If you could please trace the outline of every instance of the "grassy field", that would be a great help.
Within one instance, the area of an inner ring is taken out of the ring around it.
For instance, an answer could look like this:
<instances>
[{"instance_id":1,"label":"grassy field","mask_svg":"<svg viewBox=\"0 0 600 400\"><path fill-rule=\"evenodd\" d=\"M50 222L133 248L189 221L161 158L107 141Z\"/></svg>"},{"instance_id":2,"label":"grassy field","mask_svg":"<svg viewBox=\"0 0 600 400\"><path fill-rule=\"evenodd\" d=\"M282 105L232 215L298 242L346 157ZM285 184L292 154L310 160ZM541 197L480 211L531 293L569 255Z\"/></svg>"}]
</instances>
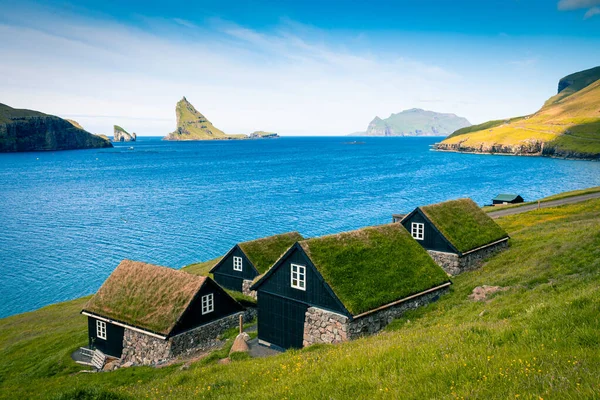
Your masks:
<instances>
[{"instance_id":1,"label":"grassy field","mask_svg":"<svg viewBox=\"0 0 600 400\"><path fill-rule=\"evenodd\" d=\"M555 154L567 156L587 155L592 156L600 156L600 116L597 112L600 108L600 67L573 74L562 79L572 82L570 86L548 100L538 112L528 116L515 118L504 121L493 121L456 131L441 143L486 152L493 146L497 147L502 146L528 150L519 150L526 153L532 151L540 151L534 143L544 143L544 154L550 155Z\"/></svg>"},{"instance_id":2,"label":"grassy field","mask_svg":"<svg viewBox=\"0 0 600 400\"><path fill-rule=\"evenodd\" d=\"M534 211L497 220L512 237L510 248L491 259L483 268L456 277L449 293L433 304L394 322L384 333L341 345L321 345L265 359L246 359L219 366L216 361L223 353L214 355L183 370L178 366L163 368L137 367L99 374L77 373L81 368L69 360L69 352L86 343L86 322L78 312L87 299L79 299L0 320L0 398L105 398L166 398L175 399L208 398L220 399L307 398L315 399L348 398L416 399L431 398L562 399L598 398L600 384L600 199L586 202ZM484 302L474 302L467 297L479 285L496 285L509 288Z\"/></svg>"}]
</instances>

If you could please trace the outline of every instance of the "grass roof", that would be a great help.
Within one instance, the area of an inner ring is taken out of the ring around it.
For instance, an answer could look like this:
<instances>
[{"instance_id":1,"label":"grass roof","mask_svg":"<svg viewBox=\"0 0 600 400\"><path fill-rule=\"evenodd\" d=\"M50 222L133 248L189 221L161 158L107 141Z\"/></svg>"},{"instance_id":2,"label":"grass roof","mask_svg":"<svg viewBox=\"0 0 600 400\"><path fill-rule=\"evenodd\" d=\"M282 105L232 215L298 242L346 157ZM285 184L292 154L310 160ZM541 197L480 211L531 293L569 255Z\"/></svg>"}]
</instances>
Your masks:
<instances>
[{"instance_id":1,"label":"grass roof","mask_svg":"<svg viewBox=\"0 0 600 400\"><path fill-rule=\"evenodd\" d=\"M302 241L300 244L336 295L353 315L359 314L439 285L449 281L447 274L435 263L427 253L410 235L400 223L378 226Z\"/></svg>"},{"instance_id":2,"label":"grass roof","mask_svg":"<svg viewBox=\"0 0 600 400\"><path fill-rule=\"evenodd\" d=\"M124 259L85 306L84 310L112 319L161 334L168 335L205 281L206 278L170 268Z\"/></svg>"},{"instance_id":3,"label":"grass roof","mask_svg":"<svg viewBox=\"0 0 600 400\"><path fill-rule=\"evenodd\" d=\"M295 243L304 239L298 232L289 232L282 234L276 235L251 241L240 243L238 245L261 275L265 272L278 260L281 255Z\"/></svg>"},{"instance_id":4,"label":"grass roof","mask_svg":"<svg viewBox=\"0 0 600 400\"><path fill-rule=\"evenodd\" d=\"M509 236L506 232L474 202L470 199L459 199L426 206L420 208L423 212L436 227L456 249L463 253Z\"/></svg>"}]
</instances>

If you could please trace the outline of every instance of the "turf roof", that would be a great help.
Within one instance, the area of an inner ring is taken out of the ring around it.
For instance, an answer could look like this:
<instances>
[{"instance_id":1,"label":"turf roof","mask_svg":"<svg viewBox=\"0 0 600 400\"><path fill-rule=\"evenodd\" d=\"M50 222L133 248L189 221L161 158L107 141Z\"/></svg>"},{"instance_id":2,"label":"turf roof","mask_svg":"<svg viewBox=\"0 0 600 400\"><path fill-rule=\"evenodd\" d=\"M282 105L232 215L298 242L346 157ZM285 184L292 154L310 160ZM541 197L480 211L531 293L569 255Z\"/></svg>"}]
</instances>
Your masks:
<instances>
[{"instance_id":1,"label":"turf roof","mask_svg":"<svg viewBox=\"0 0 600 400\"><path fill-rule=\"evenodd\" d=\"M400 224L388 224L306 240L299 243L336 295L350 312L355 315L365 312L437 286L449 281L447 274L435 263L427 253Z\"/></svg>"},{"instance_id":2,"label":"turf roof","mask_svg":"<svg viewBox=\"0 0 600 400\"><path fill-rule=\"evenodd\" d=\"M304 239L298 232L290 232L282 234L276 235L251 241L240 243L238 245L260 274L266 272L279 258L279 257L295 243Z\"/></svg>"},{"instance_id":3,"label":"turf roof","mask_svg":"<svg viewBox=\"0 0 600 400\"><path fill-rule=\"evenodd\" d=\"M206 278L170 268L124 259L85 306L83 310L157 333L168 335L203 284Z\"/></svg>"},{"instance_id":4,"label":"turf roof","mask_svg":"<svg viewBox=\"0 0 600 400\"><path fill-rule=\"evenodd\" d=\"M471 199L459 199L426 206L420 208L425 215L456 249L462 253L491 243L500 239L508 237L507 233Z\"/></svg>"}]
</instances>

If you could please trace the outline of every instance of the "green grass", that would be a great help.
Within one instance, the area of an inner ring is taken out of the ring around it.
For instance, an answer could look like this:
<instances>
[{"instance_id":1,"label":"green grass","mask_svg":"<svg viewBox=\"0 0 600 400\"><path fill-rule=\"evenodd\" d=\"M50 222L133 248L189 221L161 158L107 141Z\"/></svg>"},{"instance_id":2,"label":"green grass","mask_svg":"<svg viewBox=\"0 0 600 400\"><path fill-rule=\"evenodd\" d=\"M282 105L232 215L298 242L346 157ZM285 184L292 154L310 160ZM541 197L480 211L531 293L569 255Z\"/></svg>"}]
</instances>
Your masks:
<instances>
[{"instance_id":1,"label":"green grass","mask_svg":"<svg viewBox=\"0 0 600 400\"><path fill-rule=\"evenodd\" d=\"M581 203L544 209L499 219L500 224L512 236L511 247L493 258L482 269L456 276L450 293L434 303L395 321L384 333L341 345L319 345L265 359L239 360L225 366L215 362L226 355L225 351L202 360L182 371L178 365L165 368L136 367L103 374L73 374L82 368L69 360L70 351L86 343L86 320L77 313L86 299L79 299L0 320L0 398L49 398L84 390L135 398L197 399L331 398L418 399L430 398L443 399L468 398L503 399L595 399L600 391L600 209L600 199ZM485 302L473 302L467 298L474 287L485 284L511 287Z\"/></svg>"},{"instance_id":2,"label":"green grass","mask_svg":"<svg viewBox=\"0 0 600 400\"><path fill-rule=\"evenodd\" d=\"M282 234L268 237L246 242L239 243L239 246L260 274L266 272L279 258L286 251L295 243L304 239L298 232L290 232Z\"/></svg>"},{"instance_id":3,"label":"green grass","mask_svg":"<svg viewBox=\"0 0 600 400\"><path fill-rule=\"evenodd\" d=\"M434 262L423 248L415 241L401 224L389 224L306 240L300 243L319 272L348 310L354 315L362 313L403 298L429 289L449 281L447 274Z\"/></svg>"},{"instance_id":4,"label":"green grass","mask_svg":"<svg viewBox=\"0 0 600 400\"><path fill-rule=\"evenodd\" d=\"M476 203L469 199L460 199L421 207L421 209L430 220L443 235L461 252L466 252L496 241L506 237L507 233L493 220L485 213L481 209Z\"/></svg>"},{"instance_id":5,"label":"green grass","mask_svg":"<svg viewBox=\"0 0 600 400\"><path fill-rule=\"evenodd\" d=\"M185 271L196 275L207 276L213 276L208 272L223 258L221 256L214 259L202 262L191 264L181 268Z\"/></svg>"},{"instance_id":6,"label":"green grass","mask_svg":"<svg viewBox=\"0 0 600 400\"><path fill-rule=\"evenodd\" d=\"M450 135L447 137L449 138L470 133L489 129L513 122L521 120L526 117L516 117L514 118L488 121L480 124L474 125L456 130Z\"/></svg>"}]
</instances>

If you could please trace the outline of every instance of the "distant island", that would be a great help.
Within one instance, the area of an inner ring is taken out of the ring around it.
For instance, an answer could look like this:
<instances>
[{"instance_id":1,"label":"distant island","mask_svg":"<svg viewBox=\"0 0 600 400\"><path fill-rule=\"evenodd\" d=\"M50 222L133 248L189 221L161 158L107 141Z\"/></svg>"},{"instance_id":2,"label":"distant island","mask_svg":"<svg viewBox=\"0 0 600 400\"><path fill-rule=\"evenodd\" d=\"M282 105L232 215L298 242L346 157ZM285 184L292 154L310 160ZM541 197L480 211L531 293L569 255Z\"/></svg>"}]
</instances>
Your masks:
<instances>
[{"instance_id":1,"label":"distant island","mask_svg":"<svg viewBox=\"0 0 600 400\"><path fill-rule=\"evenodd\" d=\"M252 139L274 138L279 136L277 133L257 131L249 135L241 134L228 134L217 128L184 97L176 104L176 110L177 126L175 131L168 134L163 140L181 141L190 140L229 140Z\"/></svg>"},{"instance_id":2,"label":"distant island","mask_svg":"<svg viewBox=\"0 0 600 400\"><path fill-rule=\"evenodd\" d=\"M75 121L66 120L53 115L49 115L36 111L24 109L16 109L4 104L0 104L0 152L54 151L59 150L87 149L94 148L107 148L112 146L108 138L99 136L86 131Z\"/></svg>"},{"instance_id":3,"label":"distant island","mask_svg":"<svg viewBox=\"0 0 600 400\"><path fill-rule=\"evenodd\" d=\"M391 116L385 119L376 116L369 124L366 131L353 133L347 136L447 136L458 129L470 126L470 122L465 118L453 114L441 113L415 108L389 115Z\"/></svg>"},{"instance_id":4,"label":"distant island","mask_svg":"<svg viewBox=\"0 0 600 400\"><path fill-rule=\"evenodd\" d=\"M600 159L600 66L572 74L559 80L557 94L546 101L540 110L531 115L487 122L458 130L441 142L435 145L436 150L482 153L498 153L503 154L549 156L580 159Z\"/></svg>"},{"instance_id":5,"label":"distant island","mask_svg":"<svg viewBox=\"0 0 600 400\"><path fill-rule=\"evenodd\" d=\"M117 125L114 125L114 132L113 141L116 142L123 142L136 141L137 137L136 133L134 132L130 133L121 127Z\"/></svg>"}]
</instances>

